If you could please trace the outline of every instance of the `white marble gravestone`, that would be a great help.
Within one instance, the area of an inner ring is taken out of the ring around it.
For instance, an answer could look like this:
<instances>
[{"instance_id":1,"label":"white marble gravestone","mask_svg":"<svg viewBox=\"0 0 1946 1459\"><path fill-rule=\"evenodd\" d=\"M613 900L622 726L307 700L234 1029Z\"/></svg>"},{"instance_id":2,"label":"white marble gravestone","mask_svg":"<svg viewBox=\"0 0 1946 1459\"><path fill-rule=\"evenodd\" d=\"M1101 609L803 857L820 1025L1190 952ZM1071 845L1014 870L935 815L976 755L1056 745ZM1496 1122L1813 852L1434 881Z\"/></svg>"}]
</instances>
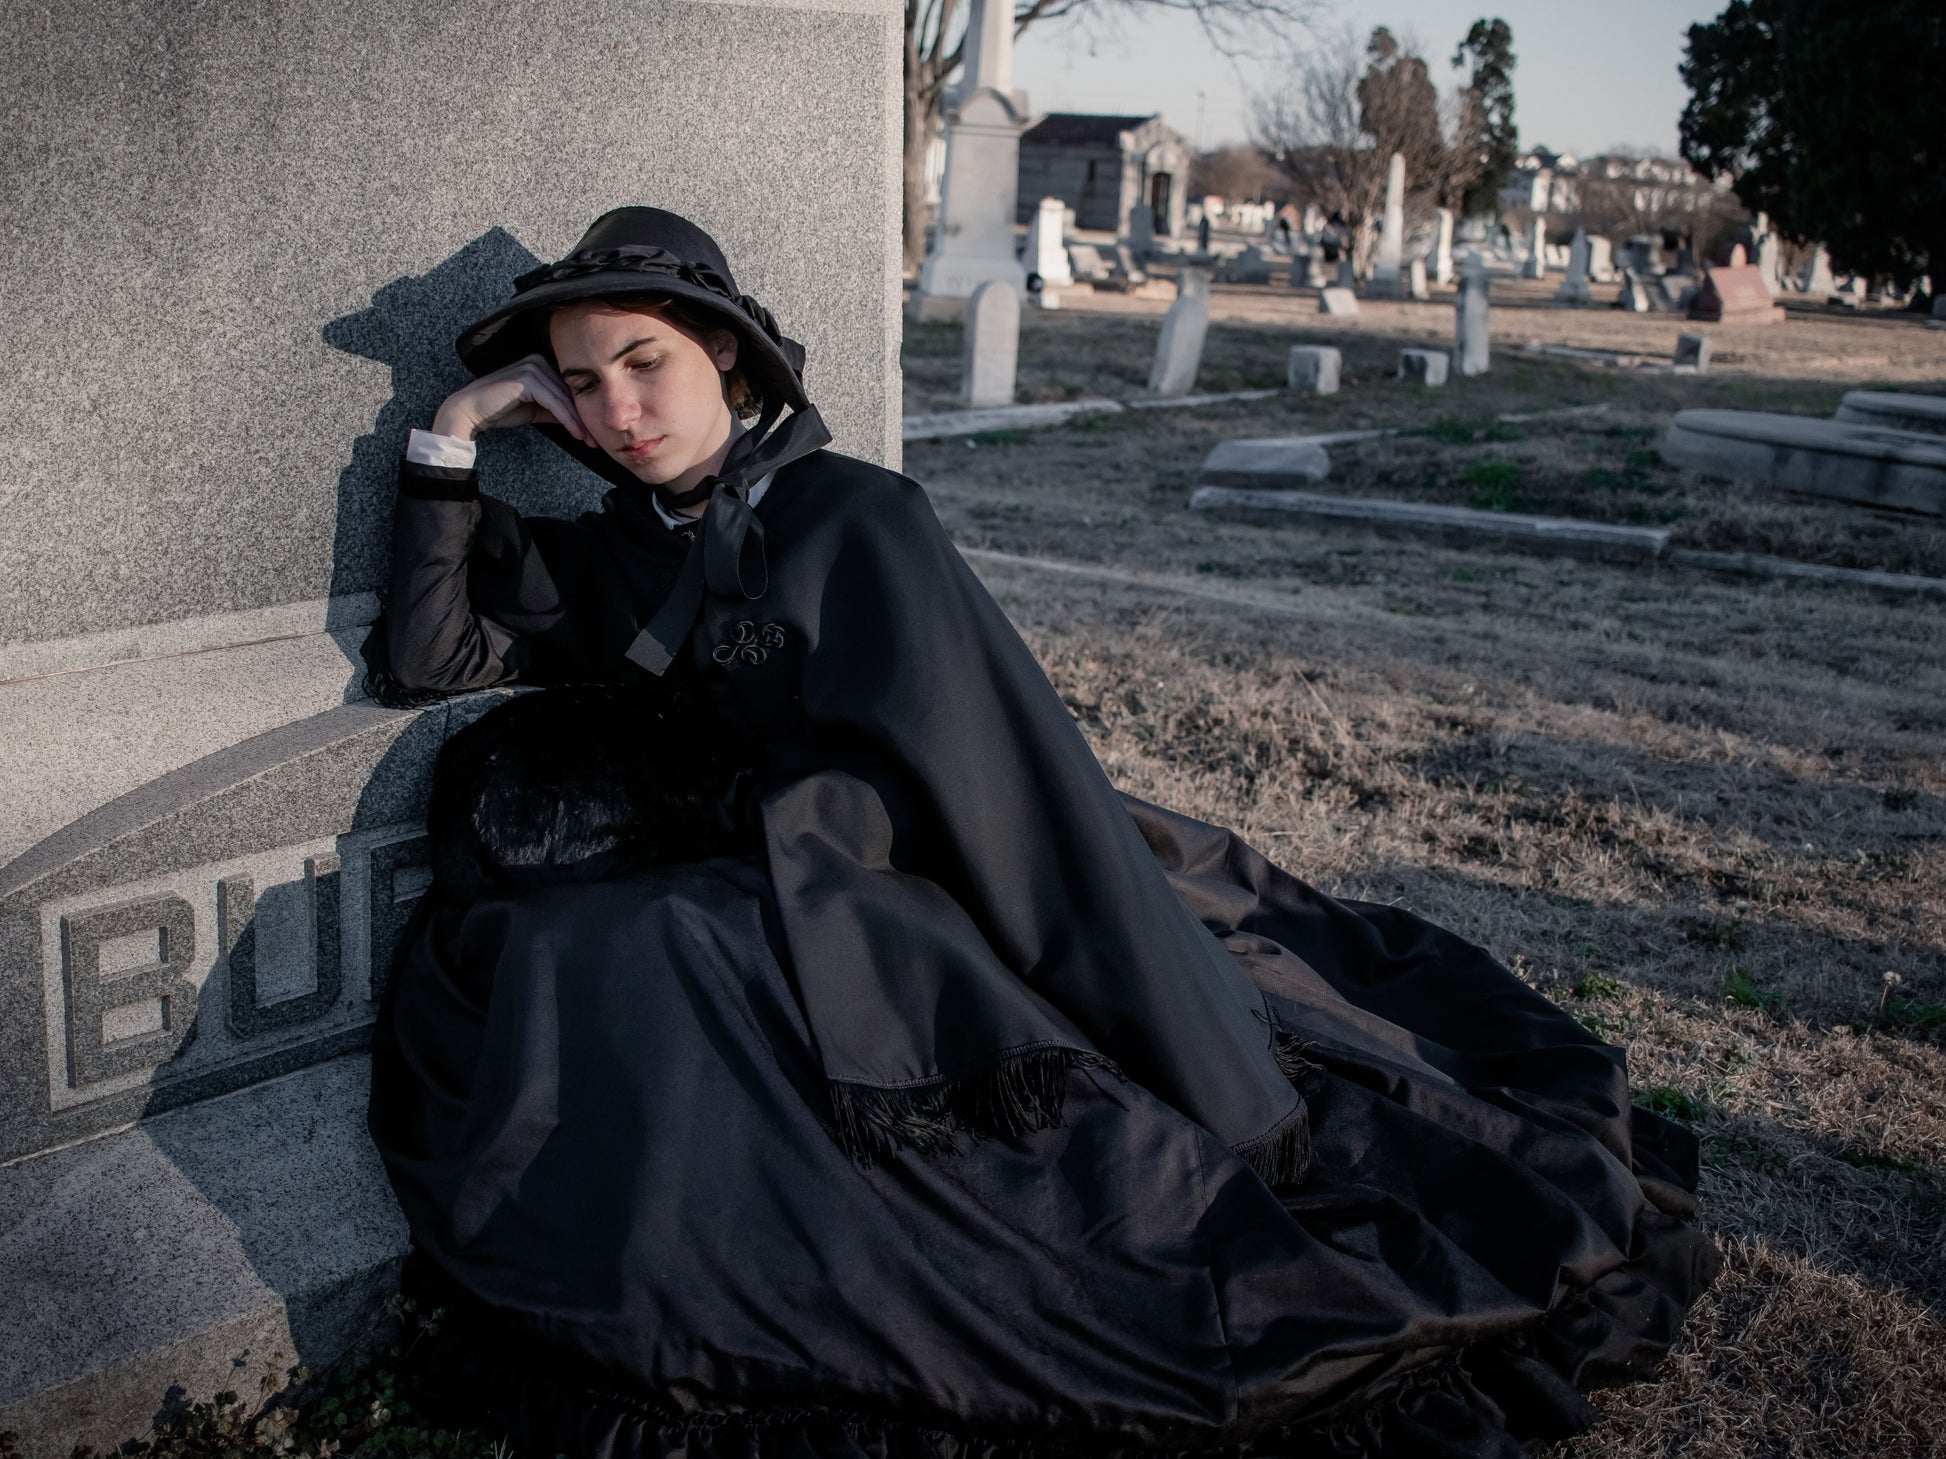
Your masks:
<instances>
[{"instance_id":1,"label":"white marble gravestone","mask_svg":"<svg viewBox=\"0 0 1946 1459\"><path fill-rule=\"evenodd\" d=\"M965 310L962 364L962 401L974 409L1014 404L1021 308L1020 295L1005 281L991 279L975 290Z\"/></svg>"},{"instance_id":2,"label":"white marble gravestone","mask_svg":"<svg viewBox=\"0 0 1946 1459\"><path fill-rule=\"evenodd\" d=\"M1453 252L1455 217L1452 210L1438 207L1435 211L1435 231L1433 244L1429 256L1429 268L1432 283L1442 286L1452 283L1454 278L1454 263Z\"/></svg>"},{"instance_id":3,"label":"white marble gravestone","mask_svg":"<svg viewBox=\"0 0 1946 1459\"><path fill-rule=\"evenodd\" d=\"M1027 241L1026 260L1028 268L1040 275L1044 287L1070 287L1075 281L1070 268L1065 243L1065 206L1059 198L1043 198L1030 223Z\"/></svg>"},{"instance_id":4,"label":"white marble gravestone","mask_svg":"<svg viewBox=\"0 0 1946 1459\"><path fill-rule=\"evenodd\" d=\"M1472 266L1462 270L1455 308L1455 348L1452 359L1460 376L1469 377L1487 373L1490 367L1489 305L1489 277L1483 267Z\"/></svg>"},{"instance_id":5,"label":"white marble gravestone","mask_svg":"<svg viewBox=\"0 0 1946 1459\"><path fill-rule=\"evenodd\" d=\"M1337 348L1317 346L1292 346L1289 352L1287 364L1287 385L1291 390L1320 395L1331 395L1339 392L1342 370L1342 353Z\"/></svg>"},{"instance_id":6,"label":"white marble gravestone","mask_svg":"<svg viewBox=\"0 0 1946 1459\"><path fill-rule=\"evenodd\" d=\"M1585 304L1591 301L1589 282L1590 250L1588 237L1585 230L1577 229L1571 244L1568 263L1563 281L1556 294L1557 302L1572 304Z\"/></svg>"},{"instance_id":7,"label":"white marble gravestone","mask_svg":"<svg viewBox=\"0 0 1946 1459\"><path fill-rule=\"evenodd\" d=\"M1168 396L1185 395L1194 388L1209 323L1209 299L1207 288L1195 289L1193 285L1191 290L1180 293L1165 316L1159 336L1147 388L1152 394Z\"/></svg>"},{"instance_id":8,"label":"white marble gravestone","mask_svg":"<svg viewBox=\"0 0 1946 1459\"><path fill-rule=\"evenodd\" d=\"M309 5L287 0L168 7L76 0L0 9L0 154L10 160L1 256L7 507L0 528L0 1144L0 1422L29 1457L139 1437L174 1383L194 1402L301 1361L320 1368L366 1327L404 1251L404 1227L364 1131L365 1047L389 954L428 877L422 824L430 767L442 739L495 696L392 711L365 700L358 651L386 573L396 466L407 436L461 380L453 336L614 205L659 204L694 218L722 243L738 279L808 351L811 388L843 451L898 463L900 11L883 0L769 4L732 26L721 4L576 0L570 33L508 10ZM594 506L608 485L523 428L489 433L480 450L486 490L528 512L568 514ZM721 106L723 95L764 96L763 108Z\"/></svg>"},{"instance_id":9,"label":"white marble gravestone","mask_svg":"<svg viewBox=\"0 0 1946 1459\"><path fill-rule=\"evenodd\" d=\"M1394 153L1389 161L1387 187L1375 262L1366 290L1373 298L1401 298L1406 293L1403 275L1405 162L1402 155Z\"/></svg>"},{"instance_id":10,"label":"white marble gravestone","mask_svg":"<svg viewBox=\"0 0 1946 1459\"><path fill-rule=\"evenodd\" d=\"M1013 12L1008 0L971 0L962 79L944 98L946 157L932 247L924 259L909 309L919 319L957 313L979 284L996 278L1023 292L1025 272L1015 254L1015 209L1018 181L1019 136L1029 120L1025 93L1012 84Z\"/></svg>"},{"instance_id":11,"label":"white marble gravestone","mask_svg":"<svg viewBox=\"0 0 1946 1459\"><path fill-rule=\"evenodd\" d=\"M1535 218L1531 224L1527 254L1522 271L1522 277L1531 280L1539 280L1546 277L1547 261L1546 227L1543 219Z\"/></svg>"}]
</instances>

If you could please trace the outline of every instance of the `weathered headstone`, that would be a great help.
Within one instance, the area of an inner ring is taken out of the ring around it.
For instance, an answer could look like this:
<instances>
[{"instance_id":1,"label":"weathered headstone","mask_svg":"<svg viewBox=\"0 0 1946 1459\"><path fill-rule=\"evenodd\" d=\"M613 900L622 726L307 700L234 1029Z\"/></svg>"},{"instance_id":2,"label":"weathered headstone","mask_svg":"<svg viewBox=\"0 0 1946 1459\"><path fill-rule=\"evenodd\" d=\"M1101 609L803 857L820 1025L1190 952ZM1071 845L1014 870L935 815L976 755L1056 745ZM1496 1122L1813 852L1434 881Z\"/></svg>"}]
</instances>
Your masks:
<instances>
[{"instance_id":1,"label":"weathered headstone","mask_svg":"<svg viewBox=\"0 0 1946 1459\"><path fill-rule=\"evenodd\" d=\"M1692 320L1733 323L1766 323L1779 321L1783 316L1755 267L1744 266L1713 266L1706 269L1704 280L1689 303L1688 315Z\"/></svg>"},{"instance_id":2,"label":"weathered headstone","mask_svg":"<svg viewBox=\"0 0 1946 1459\"><path fill-rule=\"evenodd\" d=\"M1132 285L1138 285L1147 281L1148 276L1138 260L1138 256L1128 243L1118 243L1115 247L1116 264L1115 271L1118 276Z\"/></svg>"},{"instance_id":3,"label":"weathered headstone","mask_svg":"<svg viewBox=\"0 0 1946 1459\"><path fill-rule=\"evenodd\" d=\"M1351 252L1348 250L1340 254L1334 286L1346 289L1356 289L1356 276L1354 260Z\"/></svg>"},{"instance_id":4,"label":"weathered headstone","mask_svg":"<svg viewBox=\"0 0 1946 1459\"><path fill-rule=\"evenodd\" d=\"M155 5L73 1L0 9L0 150L8 169L0 301L6 336L5 519L0 534L0 931L0 1426L30 1459L142 1437L173 1384L191 1404L232 1388L255 1409L261 1377L328 1364L379 1315L406 1247L406 1230L365 1129L369 1031L388 958L430 877L422 818L438 745L497 696L474 695L407 712L366 701L359 650L386 579L398 463L408 436L465 377L452 351L456 332L508 298L515 276L565 255L592 219L620 203L658 202L688 215L721 241L738 279L810 353L819 405L843 451L898 462L899 21L889 9L783 0L738 26L715 4L589 0L550 38L526 12L488 6L466 14L463 41L427 6ZM609 487L529 429L490 431L479 446L487 489L526 513L574 516ZM724 95L764 97L762 115L717 104Z\"/></svg>"},{"instance_id":5,"label":"weathered headstone","mask_svg":"<svg viewBox=\"0 0 1946 1459\"><path fill-rule=\"evenodd\" d=\"M1573 304L1584 304L1591 301L1588 275L1590 254L1588 237L1585 230L1577 229L1572 242L1565 276L1556 296L1558 302Z\"/></svg>"},{"instance_id":6,"label":"weathered headstone","mask_svg":"<svg viewBox=\"0 0 1946 1459\"><path fill-rule=\"evenodd\" d=\"M1618 298L1618 306L1629 312L1638 313L1651 312L1653 308L1648 290L1639 275L1630 269L1624 270L1622 286Z\"/></svg>"},{"instance_id":7,"label":"weathered headstone","mask_svg":"<svg viewBox=\"0 0 1946 1459\"><path fill-rule=\"evenodd\" d=\"M1709 336L1702 334L1682 334L1678 338L1673 360L1674 367L1679 371L1701 374L1707 373L1712 348Z\"/></svg>"},{"instance_id":8,"label":"weathered headstone","mask_svg":"<svg viewBox=\"0 0 1946 1459\"><path fill-rule=\"evenodd\" d=\"M1402 154L1394 153L1390 159L1382 223L1372 275L1368 283L1368 293L1374 298L1400 298L1405 291L1402 269L1404 237L1404 207L1405 163Z\"/></svg>"},{"instance_id":9,"label":"weathered headstone","mask_svg":"<svg viewBox=\"0 0 1946 1459\"><path fill-rule=\"evenodd\" d=\"M1615 282L1615 272L1612 243L1606 236L1594 235L1588 238L1589 251L1588 276L1592 282L1606 284Z\"/></svg>"},{"instance_id":10,"label":"weathered headstone","mask_svg":"<svg viewBox=\"0 0 1946 1459\"><path fill-rule=\"evenodd\" d=\"M1407 270L1407 283L1406 292L1411 299L1423 301L1429 299L1430 293L1427 277L1425 259L1416 257L1410 260Z\"/></svg>"},{"instance_id":11,"label":"weathered headstone","mask_svg":"<svg viewBox=\"0 0 1946 1459\"><path fill-rule=\"evenodd\" d=\"M1148 382L1148 389L1152 394L1168 396L1188 394L1194 387L1209 323L1209 300L1206 294L1187 293L1179 295L1164 317Z\"/></svg>"},{"instance_id":12,"label":"weathered headstone","mask_svg":"<svg viewBox=\"0 0 1946 1459\"><path fill-rule=\"evenodd\" d=\"M1064 239L1065 225L1065 207L1061 199L1049 197L1041 200L1029 226L1026 253L1027 268L1040 275L1044 288L1067 287L1075 282L1069 263Z\"/></svg>"},{"instance_id":13,"label":"weathered headstone","mask_svg":"<svg viewBox=\"0 0 1946 1459\"><path fill-rule=\"evenodd\" d=\"M1211 295L1211 275L1207 269L1185 266L1179 270L1176 280L1178 297L1196 297L1207 301Z\"/></svg>"},{"instance_id":14,"label":"weathered headstone","mask_svg":"<svg viewBox=\"0 0 1946 1459\"><path fill-rule=\"evenodd\" d=\"M1815 298L1821 298L1831 293L1836 287L1825 246L1820 243L1815 246L1800 272L1798 287L1800 291Z\"/></svg>"},{"instance_id":15,"label":"weathered headstone","mask_svg":"<svg viewBox=\"0 0 1946 1459\"><path fill-rule=\"evenodd\" d=\"M1932 319L1946 319L1946 291L1935 292L1932 300L1931 315Z\"/></svg>"},{"instance_id":16,"label":"weathered headstone","mask_svg":"<svg viewBox=\"0 0 1946 1459\"><path fill-rule=\"evenodd\" d=\"M1232 440L1219 443L1204 460L1199 479L1204 485L1284 489L1301 489L1327 480L1331 462L1326 448L1307 437Z\"/></svg>"},{"instance_id":17,"label":"weathered headstone","mask_svg":"<svg viewBox=\"0 0 1946 1459\"><path fill-rule=\"evenodd\" d=\"M1287 385L1293 390L1320 395L1331 395L1339 392L1342 369L1342 353L1337 348L1317 346L1292 346L1289 352L1287 370Z\"/></svg>"},{"instance_id":18,"label":"weathered headstone","mask_svg":"<svg viewBox=\"0 0 1946 1459\"><path fill-rule=\"evenodd\" d=\"M1527 256L1522 272L1523 279L1535 280L1545 279L1547 269L1547 252L1545 221L1537 217L1531 224Z\"/></svg>"},{"instance_id":19,"label":"weathered headstone","mask_svg":"<svg viewBox=\"0 0 1946 1459\"><path fill-rule=\"evenodd\" d=\"M1320 252L1314 247L1296 255L1291 263L1290 283L1293 288L1322 288L1325 283Z\"/></svg>"},{"instance_id":20,"label":"weathered headstone","mask_svg":"<svg viewBox=\"0 0 1946 1459\"><path fill-rule=\"evenodd\" d=\"M1105 280L1110 277L1110 270L1095 245L1077 242L1069 245L1067 249L1073 275L1077 280L1090 283Z\"/></svg>"},{"instance_id":21,"label":"weathered headstone","mask_svg":"<svg viewBox=\"0 0 1946 1459\"><path fill-rule=\"evenodd\" d=\"M1490 367L1489 304L1489 277L1483 268L1475 266L1462 270L1455 308L1455 342L1454 361L1459 374L1467 378L1487 373Z\"/></svg>"},{"instance_id":22,"label":"weathered headstone","mask_svg":"<svg viewBox=\"0 0 1946 1459\"><path fill-rule=\"evenodd\" d=\"M1728 266L1734 268L1748 267L1749 261L1747 250L1743 244L1737 243L1732 246L1727 261Z\"/></svg>"},{"instance_id":23,"label":"weathered headstone","mask_svg":"<svg viewBox=\"0 0 1946 1459\"><path fill-rule=\"evenodd\" d=\"M962 358L962 402L974 408L1010 405L1014 401L1020 322L1021 296L1004 280L990 280L978 286L966 306Z\"/></svg>"},{"instance_id":24,"label":"weathered headstone","mask_svg":"<svg viewBox=\"0 0 1946 1459\"><path fill-rule=\"evenodd\" d=\"M1146 260L1155 248L1156 229L1153 209L1146 203L1137 203L1131 206L1128 217L1128 230L1124 243L1137 260Z\"/></svg>"},{"instance_id":25,"label":"weathered headstone","mask_svg":"<svg viewBox=\"0 0 1946 1459\"><path fill-rule=\"evenodd\" d=\"M1658 447L1664 461L1718 477L1751 482L1776 489L1946 517L1946 440L1913 432L1801 416L1724 410L1685 410L1675 416Z\"/></svg>"},{"instance_id":26,"label":"weathered headstone","mask_svg":"<svg viewBox=\"0 0 1946 1459\"><path fill-rule=\"evenodd\" d=\"M1354 291L1346 287L1333 285L1324 289L1320 292L1319 313L1341 317L1356 317L1359 312L1358 300Z\"/></svg>"},{"instance_id":27,"label":"weathered headstone","mask_svg":"<svg viewBox=\"0 0 1946 1459\"><path fill-rule=\"evenodd\" d=\"M1852 391L1845 395L1833 419L1853 424L1874 425L1889 429L1946 435L1946 395L1926 395L1898 392Z\"/></svg>"},{"instance_id":28,"label":"weathered headstone","mask_svg":"<svg viewBox=\"0 0 1946 1459\"><path fill-rule=\"evenodd\" d=\"M1025 271L1016 256L1014 231L1019 164L1019 136L1029 120L1026 95L1013 84L1013 13L1007 0L971 0L961 79L943 98L946 153L933 245L923 262L908 309L918 319L956 315L979 284L995 278L1023 291Z\"/></svg>"},{"instance_id":29,"label":"weathered headstone","mask_svg":"<svg viewBox=\"0 0 1946 1459\"><path fill-rule=\"evenodd\" d=\"M1226 281L1245 284L1266 284L1270 282L1270 263L1263 250L1254 244L1246 246L1239 254L1225 261L1222 267L1222 274Z\"/></svg>"},{"instance_id":30,"label":"weathered headstone","mask_svg":"<svg viewBox=\"0 0 1946 1459\"><path fill-rule=\"evenodd\" d=\"M1443 386L1448 378L1450 358L1447 352L1416 348L1406 348L1399 353L1398 378L1407 382L1429 387Z\"/></svg>"},{"instance_id":31,"label":"weathered headstone","mask_svg":"<svg viewBox=\"0 0 1946 1459\"><path fill-rule=\"evenodd\" d=\"M1455 220L1453 210L1438 207L1435 211L1435 238L1429 258L1432 281L1441 286L1452 284L1454 277L1453 251Z\"/></svg>"}]
</instances>

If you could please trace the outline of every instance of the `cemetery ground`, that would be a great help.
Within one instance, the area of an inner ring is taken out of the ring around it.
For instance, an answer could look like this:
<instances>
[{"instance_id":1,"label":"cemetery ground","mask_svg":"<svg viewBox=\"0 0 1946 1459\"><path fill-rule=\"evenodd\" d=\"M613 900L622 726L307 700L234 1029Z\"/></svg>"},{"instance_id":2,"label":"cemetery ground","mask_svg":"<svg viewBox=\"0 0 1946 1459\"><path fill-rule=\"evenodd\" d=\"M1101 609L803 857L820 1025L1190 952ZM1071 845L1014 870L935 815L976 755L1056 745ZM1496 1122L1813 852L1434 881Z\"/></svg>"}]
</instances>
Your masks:
<instances>
[{"instance_id":1,"label":"cemetery ground","mask_svg":"<svg viewBox=\"0 0 1946 1459\"><path fill-rule=\"evenodd\" d=\"M1941 604L1847 588L1441 547L1313 524L1245 525L1186 510L1200 460L1217 440L1397 425L1413 433L1334 455L1332 490L1668 524L1690 544L1946 576L1946 530L1706 481L1658 465L1653 439L1673 410L1697 404L1831 414L1845 388L1940 389L1946 338L1906 316L1812 317L1715 335L1714 372L1681 378L1516 351L1529 338L1667 359L1686 324L1675 317L1517 307L1496 279L1492 374L1427 391L1391 379L1399 346L1450 340L1450 304L1366 304L1359 320L1321 320L1310 294L1218 287L1199 390L1279 385L1289 344L1330 343L1346 351L1343 393L1084 418L1060 428L907 444L905 463L1037 653L1113 779L1126 790L1234 828L1288 869L1336 894L1403 904L1495 949L1526 980L1628 1053L1637 1100L1690 1123L1703 1139L1702 1219L1723 1247L1727 1267L1656 1380L1602 1394L1603 1425L1553 1456L1932 1455L1946 1426L1946 645ZM1022 320L1022 399L1139 394L1164 302L1117 301ZM957 327L907 325L907 412L949 410L958 367ZM1594 405L1603 412L1507 423L1501 416Z\"/></svg>"}]
</instances>

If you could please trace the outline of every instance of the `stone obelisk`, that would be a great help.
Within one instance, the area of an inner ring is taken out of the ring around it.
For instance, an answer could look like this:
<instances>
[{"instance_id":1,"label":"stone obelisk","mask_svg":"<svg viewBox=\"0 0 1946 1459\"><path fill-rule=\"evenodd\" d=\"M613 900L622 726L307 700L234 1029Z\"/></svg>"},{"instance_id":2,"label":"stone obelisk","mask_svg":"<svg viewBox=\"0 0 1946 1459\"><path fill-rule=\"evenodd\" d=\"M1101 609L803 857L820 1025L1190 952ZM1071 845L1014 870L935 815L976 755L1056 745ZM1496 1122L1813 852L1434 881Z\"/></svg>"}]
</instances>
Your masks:
<instances>
[{"instance_id":1,"label":"stone obelisk","mask_svg":"<svg viewBox=\"0 0 1946 1459\"><path fill-rule=\"evenodd\" d=\"M1406 292L1402 276L1404 221L1405 164L1402 155L1395 153L1390 160L1384 210L1375 265L1368 286L1368 294L1375 298L1402 298Z\"/></svg>"},{"instance_id":2,"label":"stone obelisk","mask_svg":"<svg viewBox=\"0 0 1946 1459\"><path fill-rule=\"evenodd\" d=\"M1025 272L1014 252L1019 137L1028 119L1025 93L1012 85L1013 11L1011 0L972 0L962 79L944 98L946 157L939 211L932 246L922 264L917 288L908 307L915 318L954 317L964 309L964 301L984 282L997 279L1024 293Z\"/></svg>"}]
</instances>

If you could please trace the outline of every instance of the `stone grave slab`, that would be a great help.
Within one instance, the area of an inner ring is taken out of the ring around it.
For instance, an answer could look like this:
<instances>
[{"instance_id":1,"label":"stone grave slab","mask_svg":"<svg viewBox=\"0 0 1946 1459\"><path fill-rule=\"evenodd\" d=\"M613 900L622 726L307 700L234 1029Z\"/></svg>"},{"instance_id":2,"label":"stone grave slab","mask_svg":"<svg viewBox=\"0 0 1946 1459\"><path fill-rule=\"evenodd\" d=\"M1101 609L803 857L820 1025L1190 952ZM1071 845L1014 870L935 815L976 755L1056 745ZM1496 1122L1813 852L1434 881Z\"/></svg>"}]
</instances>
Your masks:
<instances>
[{"instance_id":1,"label":"stone grave slab","mask_svg":"<svg viewBox=\"0 0 1946 1459\"><path fill-rule=\"evenodd\" d=\"M1398 378L1407 382L1428 387L1442 387L1447 381L1451 357L1443 351L1409 348L1401 350L1399 359Z\"/></svg>"},{"instance_id":2,"label":"stone grave slab","mask_svg":"<svg viewBox=\"0 0 1946 1459\"><path fill-rule=\"evenodd\" d=\"M1309 487L1329 478L1330 458L1325 447L1309 437L1239 439L1220 443L1204 458L1199 479L1204 485L1279 490Z\"/></svg>"},{"instance_id":3,"label":"stone grave slab","mask_svg":"<svg viewBox=\"0 0 1946 1459\"><path fill-rule=\"evenodd\" d=\"M1176 299L1165 316L1159 335L1148 383L1149 392L1160 395L1185 395L1193 389L1209 324L1209 300L1206 294L1186 293Z\"/></svg>"},{"instance_id":4,"label":"stone grave slab","mask_svg":"<svg viewBox=\"0 0 1946 1459\"><path fill-rule=\"evenodd\" d=\"M1454 362L1460 375L1470 377L1486 373L1490 370L1490 279L1483 268L1469 266L1461 272L1455 308L1455 341Z\"/></svg>"},{"instance_id":5,"label":"stone grave slab","mask_svg":"<svg viewBox=\"0 0 1946 1459\"><path fill-rule=\"evenodd\" d=\"M1707 373L1712 351L1710 336L1702 334L1681 334L1678 339L1673 358L1673 368L1679 372L1694 373L1699 375Z\"/></svg>"},{"instance_id":6,"label":"stone grave slab","mask_svg":"<svg viewBox=\"0 0 1946 1459\"><path fill-rule=\"evenodd\" d=\"M1761 412L1690 410L1677 413L1658 447L1664 461L1711 475L1770 488L1937 516L1946 515L1946 441L1931 435L1839 421Z\"/></svg>"},{"instance_id":7,"label":"stone grave slab","mask_svg":"<svg viewBox=\"0 0 1946 1459\"><path fill-rule=\"evenodd\" d=\"M1702 282L1687 305L1688 318L1699 321L1737 323L1771 323L1783 319L1783 311L1775 304L1759 268L1749 265L1707 267Z\"/></svg>"},{"instance_id":8,"label":"stone grave slab","mask_svg":"<svg viewBox=\"0 0 1946 1459\"><path fill-rule=\"evenodd\" d=\"M962 355L962 400L970 408L1003 407L1014 402L1021 306L1019 293L1005 280L987 280L973 291L966 305Z\"/></svg>"},{"instance_id":9,"label":"stone grave slab","mask_svg":"<svg viewBox=\"0 0 1946 1459\"><path fill-rule=\"evenodd\" d=\"M1888 392L1853 391L1846 394L1834 418L1839 421L1906 431L1923 432L1946 436L1946 396Z\"/></svg>"},{"instance_id":10,"label":"stone grave slab","mask_svg":"<svg viewBox=\"0 0 1946 1459\"><path fill-rule=\"evenodd\" d=\"M1320 294L1319 312L1338 317L1357 317L1359 313L1357 296L1352 289L1341 285L1334 285L1323 289Z\"/></svg>"},{"instance_id":11,"label":"stone grave slab","mask_svg":"<svg viewBox=\"0 0 1946 1459\"><path fill-rule=\"evenodd\" d=\"M1331 395L1339 392L1342 369L1342 352L1336 348L1317 346L1293 346L1289 352L1287 367L1287 382L1290 389L1318 395Z\"/></svg>"}]
</instances>

